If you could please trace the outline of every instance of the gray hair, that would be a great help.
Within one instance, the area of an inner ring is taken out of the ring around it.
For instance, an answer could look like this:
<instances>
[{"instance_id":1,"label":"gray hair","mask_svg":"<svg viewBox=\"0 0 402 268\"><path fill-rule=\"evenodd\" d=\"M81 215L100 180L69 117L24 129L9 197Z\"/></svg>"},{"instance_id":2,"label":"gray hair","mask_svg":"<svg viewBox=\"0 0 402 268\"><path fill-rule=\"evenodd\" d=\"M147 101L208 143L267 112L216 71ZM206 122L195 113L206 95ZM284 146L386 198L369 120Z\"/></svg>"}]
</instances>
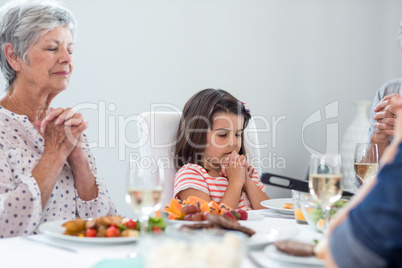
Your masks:
<instances>
[{"instance_id":1,"label":"gray hair","mask_svg":"<svg viewBox=\"0 0 402 268\"><path fill-rule=\"evenodd\" d=\"M77 23L72 13L59 2L53 1L39 1L41 0L25 1L11 1L5 4L0 10L0 68L7 82L6 91L9 90L16 77L16 72L9 64L5 55L4 50L5 44L12 43L17 56L27 63L27 51L38 39L42 35L60 26L67 26L70 30L73 38L75 41L76 27Z\"/></svg>"}]
</instances>

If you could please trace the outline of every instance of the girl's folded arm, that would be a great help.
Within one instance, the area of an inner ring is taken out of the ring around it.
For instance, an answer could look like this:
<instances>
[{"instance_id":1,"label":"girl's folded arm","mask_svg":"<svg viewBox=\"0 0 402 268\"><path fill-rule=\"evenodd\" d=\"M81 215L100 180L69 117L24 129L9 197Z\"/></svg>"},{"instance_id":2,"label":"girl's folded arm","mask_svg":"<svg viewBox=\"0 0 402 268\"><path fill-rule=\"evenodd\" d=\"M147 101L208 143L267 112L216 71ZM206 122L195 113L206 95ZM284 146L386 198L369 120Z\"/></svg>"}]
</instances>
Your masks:
<instances>
[{"instance_id":1,"label":"girl's folded arm","mask_svg":"<svg viewBox=\"0 0 402 268\"><path fill-rule=\"evenodd\" d=\"M233 182L229 182L228 186L221 200L220 204L224 203L233 209L236 209L238 206L241 196L243 184L241 183Z\"/></svg>"},{"instance_id":2,"label":"girl's folded arm","mask_svg":"<svg viewBox=\"0 0 402 268\"><path fill-rule=\"evenodd\" d=\"M250 181L250 183L248 183L246 188L244 190L247 194L248 198L249 197L251 205L253 209L264 209L267 208L263 206L259 203L264 200L270 199L267 194L260 189L253 181Z\"/></svg>"},{"instance_id":3,"label":"girl's folded arm","mask_svg":"<svg viewBox=\"0 0 402 268\"><path fill-rule=\"evenodd\" d=\"M211 201L211 199L209 195L199 190L192 188L188 188L186 189L181 191L176 195L178 196L180 200L185 200L189 197L191 196L195 196L200 198L206 201Z\"/></svg>"}]
</instances>

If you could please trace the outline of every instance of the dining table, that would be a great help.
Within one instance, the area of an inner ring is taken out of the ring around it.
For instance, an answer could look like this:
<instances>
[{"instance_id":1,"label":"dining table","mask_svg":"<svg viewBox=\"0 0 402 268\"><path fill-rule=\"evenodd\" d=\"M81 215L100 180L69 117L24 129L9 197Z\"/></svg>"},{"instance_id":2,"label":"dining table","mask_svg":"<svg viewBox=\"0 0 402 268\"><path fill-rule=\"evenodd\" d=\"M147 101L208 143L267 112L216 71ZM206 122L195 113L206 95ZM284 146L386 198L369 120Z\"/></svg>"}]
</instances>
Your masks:
<instances>
[{"instance_id":1,"label":"dining table","mask_svg":"<svg viewBox=\"0 0 402 268\"><path fill-rule=\"evenodd\" d=\"M134 253L138 250L140 243L136 241L124 243L86 243L84 239L73 241L57 238L43 233L41 234L0 239L1 268L16 267L32 267L51 268L75 267L101 268L108 267L143 267L143 262L137 261L140 258ZM248 243L245 247L245 252L239 264L240 268L265 267L284 267L288 268L297 267L323 267L324 265L313 266L295 262L289 262L272 258L267 252L267 247L272 246L275 239L284 238L288 238L312 244L314 240L318 240L322 238L322 234L314 230L312 226L296 223L295 219L293 214L285 214L272 209L262 209L260 210L255 210L249 213L249 220L241 221L241 225L245 226L255 231L260 238L252 243ZM268 236L273 230L280 235L273 239ZM263 235L267 235L265 240Z\"/></svg>"}]
</instances>

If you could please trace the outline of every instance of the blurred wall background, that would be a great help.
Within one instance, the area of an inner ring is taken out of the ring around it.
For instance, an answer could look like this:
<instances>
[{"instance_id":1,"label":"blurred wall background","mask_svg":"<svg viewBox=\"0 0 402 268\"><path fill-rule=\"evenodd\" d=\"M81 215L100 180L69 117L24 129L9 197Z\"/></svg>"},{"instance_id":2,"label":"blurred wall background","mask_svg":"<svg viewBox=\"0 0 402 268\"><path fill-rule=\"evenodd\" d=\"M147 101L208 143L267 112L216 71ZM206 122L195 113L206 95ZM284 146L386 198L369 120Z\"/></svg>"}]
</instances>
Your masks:
<instances>
[{"instance_id":1,"label":"blurred wall background","mask_svg":"<svg viewBox=\"0 0 402 268\"><path fill-rule=\"evenodd\" d=\"M353 100L372 100L377 89L387 81L402 75L402 61L397 41L402 12L402 0L302 0L249 0L205 0L201 1L175 0L130 1L120 0L65 0L66 6L73 11L78 20L78 38L75 51L75 68L70 87L55 99L53 107L76 107L90 123L87 133L92 141L98 144L93 150L97 160L98 169L105 179L111 195L122 215L132 216L131 210L125 203L125 180L129 156L138 153L135 143L138 139L135 116L150 109L154 104L180 108L196 91L209 87L223 88L248 104L257 120L260 142L266 146L260 151L265 161L263 170L302 179L306 177L309 154L302 142L302 124L311 114L338 100L339 115L335 118L306 127L304 141L309 147L324 152L326 140L326 123L339 123L339 145L346 129L356 114ZM268 187L268 194L272 197L289 196L289 191ZM5 82L1 76L0 83L4 89ZM269 131L263 131L269 124ZM7 1L0 0L1 5Z\"/></svg>"}]
</instances>

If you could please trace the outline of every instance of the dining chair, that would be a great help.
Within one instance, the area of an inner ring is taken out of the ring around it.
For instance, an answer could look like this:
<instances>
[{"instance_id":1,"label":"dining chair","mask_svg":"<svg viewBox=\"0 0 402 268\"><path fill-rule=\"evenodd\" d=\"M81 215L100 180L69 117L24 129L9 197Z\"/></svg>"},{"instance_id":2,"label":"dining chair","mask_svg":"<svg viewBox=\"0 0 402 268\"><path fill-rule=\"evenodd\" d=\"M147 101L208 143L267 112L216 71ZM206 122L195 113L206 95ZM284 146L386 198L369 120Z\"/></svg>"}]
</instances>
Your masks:
<instances>
[{"instance_id":1,"label":"dining chair","mask_svg":"<svg viewBox=\"0 0 402 268\"><path fill-rule=\"evenodd\" d=\"M142 162L149 164L149 168L155 168L158 162L163 167L164 173L164 196L162 202L162 204L170 203L171 198L173 198L174 179L177 169L176 171L174 160L174 151L177 132L181 115L179 112L161 112L144 112L137 117L138 135L139 139L143 141L140 146L139 151ZM244 140L247 151L247 159L260 159L260 150L255 122L251 119L244 133ZM254 167L259 174L261 174L261 169L259 165L254 164Z\"/></svg>"}]
</instances>

